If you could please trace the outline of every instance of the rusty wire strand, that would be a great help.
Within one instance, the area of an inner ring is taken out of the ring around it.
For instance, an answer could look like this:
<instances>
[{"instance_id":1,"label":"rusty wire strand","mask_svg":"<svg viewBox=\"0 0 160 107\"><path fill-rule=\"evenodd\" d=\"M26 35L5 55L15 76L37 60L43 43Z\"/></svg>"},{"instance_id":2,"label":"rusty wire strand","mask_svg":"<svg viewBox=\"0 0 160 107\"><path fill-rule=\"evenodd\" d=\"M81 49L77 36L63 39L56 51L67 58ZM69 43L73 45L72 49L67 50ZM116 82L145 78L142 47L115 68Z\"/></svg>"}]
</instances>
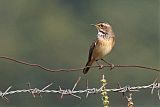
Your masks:
<instances>
[{"instance_id":1,"label":"rusty wire strand","mask_svg":"<svg viewBox=\"0 0 160 107\"><path fill-rule=\"evenodd\" d=\"M0 59L4 59L8 60L21 64L30 66L35 67L36 67L40 68L46 71L53 72L57 72L64 71L68 72L73 71L80 71L84 69L84 67L78 68L64 69L51 69L46 67L39 64L35 64L20 60L17 60L17 59L5 56L0 56ZM100 69L105 68L107 67L111 69L110 70L114 68L141 68L155 71L160 72L160 68L157 69L157 68L150 67L138 65L113 65L115 64L111 65L107 64L108 65L98 66L100 65L94 66L88 66L86 67L97 68L102 68Z\"/></svg>"}]
</instances>

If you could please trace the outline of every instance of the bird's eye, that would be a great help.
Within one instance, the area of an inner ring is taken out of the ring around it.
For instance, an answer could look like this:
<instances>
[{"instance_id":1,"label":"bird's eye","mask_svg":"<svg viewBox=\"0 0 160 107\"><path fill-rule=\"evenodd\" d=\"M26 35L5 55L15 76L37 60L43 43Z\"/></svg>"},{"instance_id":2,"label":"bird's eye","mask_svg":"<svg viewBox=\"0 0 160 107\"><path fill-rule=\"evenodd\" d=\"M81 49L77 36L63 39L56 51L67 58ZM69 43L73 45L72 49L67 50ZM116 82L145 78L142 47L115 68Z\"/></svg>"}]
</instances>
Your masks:
<instances>
[{"instance_id":1,"label":"bird's eye","mask_svg":"<svg viewBox=\"0 0 160 107\"><path fill-rule=\"evenodd\" d=\"M100 26L101 27L103 27L102 23Z\"/></svg>"}]
</instances>

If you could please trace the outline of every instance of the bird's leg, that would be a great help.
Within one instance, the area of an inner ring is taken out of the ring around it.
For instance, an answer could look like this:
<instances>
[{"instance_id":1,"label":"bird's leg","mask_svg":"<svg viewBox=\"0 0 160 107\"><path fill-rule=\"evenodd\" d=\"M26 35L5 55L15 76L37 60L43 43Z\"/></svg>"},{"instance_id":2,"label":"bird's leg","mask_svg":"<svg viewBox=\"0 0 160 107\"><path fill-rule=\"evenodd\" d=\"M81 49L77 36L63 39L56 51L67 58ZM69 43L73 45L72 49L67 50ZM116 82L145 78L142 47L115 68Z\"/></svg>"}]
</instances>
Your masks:
<instances>
[{"instance_id":1,"label":"bird's leg","mask_svg":"<svg viewBox=\"0 0 160 107\"><path fill-rule=\"evenodd\" d=\"M98 63L98 60L96 60L96 64L100 67L98 68L101 69L103 68L103 65Z\"/></svg>"},{"instance_id":2,"label":"bird's leg","mask_svg":"<svg viewBox=\"0 0 160 107\"><path fill-rule=\"evenodd\" d=\"M103 59L100 59L111 67L110 69L111 71L114 67L114 64L111 63Z\"/></svg>"}]
</instances>

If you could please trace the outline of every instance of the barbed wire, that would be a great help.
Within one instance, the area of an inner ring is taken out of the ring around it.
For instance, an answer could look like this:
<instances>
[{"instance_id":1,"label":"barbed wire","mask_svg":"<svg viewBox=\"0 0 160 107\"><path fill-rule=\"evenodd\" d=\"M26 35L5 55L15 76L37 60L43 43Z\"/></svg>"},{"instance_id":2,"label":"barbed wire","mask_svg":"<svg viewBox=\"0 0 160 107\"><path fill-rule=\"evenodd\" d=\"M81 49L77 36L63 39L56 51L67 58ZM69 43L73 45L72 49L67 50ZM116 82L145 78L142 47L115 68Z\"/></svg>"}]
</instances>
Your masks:
<instances>
[{"instance_id":1,"label":"barbed wire","mask_svg":"<svg viewBox=\"0 0 160 107\"><path fill-rule=\"evenodd\" d=\"M123 93L123 97L125 92L136 92L141 90L142 89L151 89L151 94L153 94L154 90L157 90L157 94L160 101L160 83L156 81L158 80L157 79L152 83L148 85L136 86L132 86L128 85L121 87L122 86L118 83L119 88L106 88L107 83L103 84L102 85L101 87L97 88L89 88L88 81L87 79L86 84L86 88L84 89L76 90L76 86L77 86L81 78L80 76L75 83L72 89L62 89L60 85L58 90L54 89L47 89L53 85L53 83L51 83L42 88L32 88L30 83L27 84L29 88L25 89L11 90L12 86L10 86L3 92L4 91L0 91L0 97L5 100L8 101L10 100L6 97L13 94L22 93L28 93L32 94L33 97L39 96L42 97L41 93L48 94L46 93L51 93L55 94L56 93L61 95L61 100L64 96L65 95L70 95L79 99L82 97L77 94L86 94L86 99L89 95L90 94L96 94L101 93L114 92ZM39 64L30 63L28 62L5 56L0 56L0 59L4 59L28 66L35 67L45 70L45 71L54 72L67 71L65 72L76 71L80 71L84 69L85 67L78 68L62 69L51 69L46 67ZM155 68L151 67L144 66L138 65L120 65L108 64L107 62L107 65L88 66L87 67L95 68L99 68L100 69L108 67L111 71L114 68L139 68L148 69L148 70L160 72L160 69ZM108 105L109 103L107 94L101 95L103 96L101 97L106 99L103 99L103 103L104 107L108 107L104 105ZM126 97L128 102L128 107L133 107L133 103L132 98L130 93L129 97ZM103 74L103 78L104 80L104 76ZM108 103L105 102L107 101Z\"/></svg>"},{"instance_id":2,"label":"barbed wire","mask_svg":"<svg viewBox=\"0 0 160 107\"><path fill-rule=\"evenodd\" d=\"M79 77L73 86L73 88L71 89L62 89L59 85L59 89L58 90L52 89L46 89L52 86L54 84L52 83L51 83L41 89L37 88L31 88L31 84L29 82L28 85L28 89L22 89L14 90L10 91L12 87L13 86L9 86L4 92L0 91L0 97L6 100L7 101L9 101L7 97L6 96L18 93L28 93L32 94L32 95L35 99L36 95L43 97L41 95L41 93L57 93L61 95L61 99L62 97L63 99L64 95L70 95L79 99L81 99L81 97L76 94L81 94L85 93L86 94L86 98L87 98L89 94L94 94L101 93L101 91L105 88L102 88L107 86L105 85L103 85L99 88L89 88L88 83L88 79L86 82L86 87L85 89L75 90L81 78L82 77ZM119 88L109 88L111 89L106 88L106 91L109 92L116 92L121 93L132 92L136 92L141 90L142 89L151 89L151 94L153 94L154 90L157 90L157 94L160 101L160 82L157 82L157 78L154 82L148 85L137 86L133 86L127 85L123 87L120 86Z\"/></svg>"},{"instance_id":3,"label":"barbed wire","mask_svg":"<svg viewBox=\"0 0 160 107\"><path fill-rule=\"evenodd\" d=\"M17 59L5 56L0 56L0 59L4 59L15 62L21 64L30 66L35 67L41 68L42 69L46 71L53 72L57 72L64 71L68 72L73 71L80 71L84 69L85 67L78 68L63 69L51 69L46 67L39 64L35 64L20 60L17 60ZM107 64L108 65L104 65L90 66L86 66L86 67L95 68L100 68L100 69L108 67L109 69L110 67L110 71L111 70L115 68L139 68L151 70L155 71L160 72L160 68L156 68L144 66L138 65L121 65Z\"/></svg>"}]
</instances>

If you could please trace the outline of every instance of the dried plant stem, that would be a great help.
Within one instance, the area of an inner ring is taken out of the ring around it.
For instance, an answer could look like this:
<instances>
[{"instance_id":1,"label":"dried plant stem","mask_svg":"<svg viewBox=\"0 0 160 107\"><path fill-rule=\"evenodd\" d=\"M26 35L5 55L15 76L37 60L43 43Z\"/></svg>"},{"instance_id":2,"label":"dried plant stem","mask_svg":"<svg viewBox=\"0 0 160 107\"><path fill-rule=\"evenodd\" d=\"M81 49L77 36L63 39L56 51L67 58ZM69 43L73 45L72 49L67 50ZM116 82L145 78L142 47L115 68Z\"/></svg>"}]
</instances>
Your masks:
<instances>
[{"instance_id":1,"label":"dried plant stem","mask_svg":"<svg viewBox=\"0 0 160 107\"><path fill-rule=\"evenodd\" d=\"M102 88L101 92L103 104L104 107L109 107L109 98L107 94L107 91L105 87L107 84L107 82L103 74L102 76L101 82L102 84Z\"/></svg>"},{"instance_id":2,"label":"dried plant stem","mask_svg":"<svg viewBox=\"0 0 160 107\"><path fill-rule=\"evenodd\" d=\"M128 107L133 107L133 103L134 104L132 100L132 94L130 92L129 97L126 97L128 102Z\"/></svg>"}]
</instances>

